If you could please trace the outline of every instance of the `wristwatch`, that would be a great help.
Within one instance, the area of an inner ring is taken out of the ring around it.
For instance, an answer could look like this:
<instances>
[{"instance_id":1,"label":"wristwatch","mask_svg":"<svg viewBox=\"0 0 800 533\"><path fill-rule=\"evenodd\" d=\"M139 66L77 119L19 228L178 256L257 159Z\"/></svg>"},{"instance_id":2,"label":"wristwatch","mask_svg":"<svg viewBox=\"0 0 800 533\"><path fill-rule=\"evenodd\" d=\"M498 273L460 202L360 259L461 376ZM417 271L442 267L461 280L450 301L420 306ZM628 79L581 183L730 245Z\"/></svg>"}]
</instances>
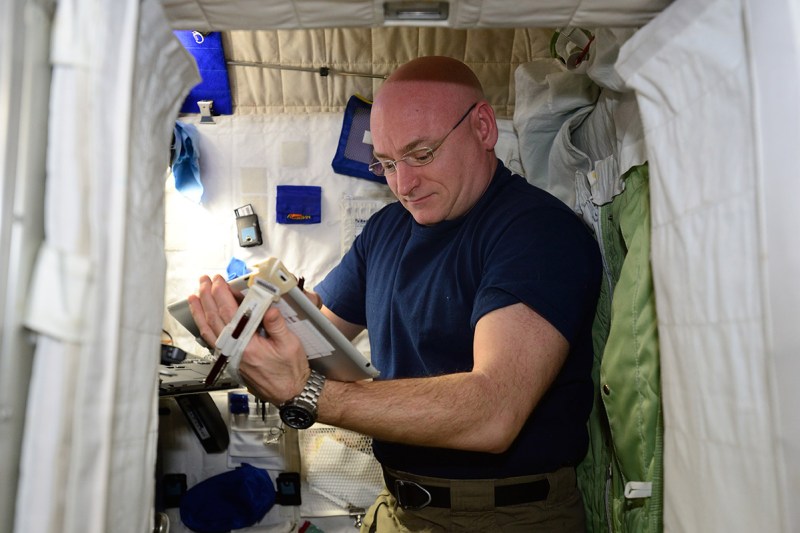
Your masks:
<instances>
[{"instance_id":1,"label":"wristwatch","mask_svg":"<svg viewBox=\"0 0 800 533\"><path fill-rule=\"evenodd\" d=\"M294 398L281 405L279 410L281 419L287 426L297 429L306 429L313 425L317 418L317 406L320 395L325 382L325 376L312 369L310 376L300 394Z\"/></svg>"}]
</instances>

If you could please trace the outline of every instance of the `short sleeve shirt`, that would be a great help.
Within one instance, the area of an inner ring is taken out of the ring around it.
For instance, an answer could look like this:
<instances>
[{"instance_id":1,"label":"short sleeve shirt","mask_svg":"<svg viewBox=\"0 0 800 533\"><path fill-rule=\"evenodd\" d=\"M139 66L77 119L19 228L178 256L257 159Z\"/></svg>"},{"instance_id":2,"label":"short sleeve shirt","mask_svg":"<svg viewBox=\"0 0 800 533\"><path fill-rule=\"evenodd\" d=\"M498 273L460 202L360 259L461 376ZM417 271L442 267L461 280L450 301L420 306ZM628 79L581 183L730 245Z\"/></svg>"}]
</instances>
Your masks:
<instances>
[{"instance_id":1,"label":"short sleeve shirt","mask_svg":"<svg viewBox=\"0 0 800 533\"><path fill-rule=\"evenodd\" d=\"M377 459L389 467L416 474L453 478L495 478L544 472L581 461L588 444L586 423L592 404L592 378L591 326L599 290L601 264L597 243L581 220L558 199L511 173L500 162L486 193L464 217L430 226L418 225L400 203L391 204L372 217L338 266L315 288L328 308L345 320L368 327L372 361L384 379L433 376L473 369L473 340L476 323L488 312L522 301L551 323L570 342L570 353L553 386L541 400L511 448L501 455L411 446L374 440L373 447Z\"/></svg>"}]
</instances>

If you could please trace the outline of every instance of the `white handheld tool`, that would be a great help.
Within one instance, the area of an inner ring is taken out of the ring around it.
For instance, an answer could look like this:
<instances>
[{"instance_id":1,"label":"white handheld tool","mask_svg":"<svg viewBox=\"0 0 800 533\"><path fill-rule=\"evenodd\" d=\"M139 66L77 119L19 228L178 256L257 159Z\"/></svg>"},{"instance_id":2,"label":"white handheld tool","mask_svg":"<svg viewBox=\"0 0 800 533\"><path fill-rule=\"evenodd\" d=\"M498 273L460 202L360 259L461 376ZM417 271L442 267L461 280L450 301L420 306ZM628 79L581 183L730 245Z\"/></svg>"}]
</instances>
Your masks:
<instances>
[{"instance_id":1,"label":"white handheld tool","mask_svg":"<svg viewBox=\"0 0 800 533\"><path fill-rule=\"evenodd\" d=\"M216 360L205 380L205 385L213 385L225 369L229 367L229 373L241 383L238 370L242 355L247 345L260 326L264 315L271 305L279 300L282 295L298 285L297 279L286 271L285 267L274 257L256 265L254 272L248 280L248 289L243 300L231 321L225 326L216 340L214 353Z\"/></svg>"}]
</instances>

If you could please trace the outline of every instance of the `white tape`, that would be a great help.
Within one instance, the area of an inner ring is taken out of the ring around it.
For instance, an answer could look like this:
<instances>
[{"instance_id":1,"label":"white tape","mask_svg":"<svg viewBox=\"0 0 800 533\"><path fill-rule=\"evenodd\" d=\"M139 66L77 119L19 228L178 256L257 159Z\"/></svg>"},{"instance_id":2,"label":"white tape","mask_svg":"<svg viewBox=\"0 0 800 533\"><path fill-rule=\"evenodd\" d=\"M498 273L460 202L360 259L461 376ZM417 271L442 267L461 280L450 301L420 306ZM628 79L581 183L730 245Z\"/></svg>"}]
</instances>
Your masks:
<instances>
[{"instance_id":1,"label":"white tape","mask_svg":"<svg viewBox=\"0 0 800 533\"><path fill-rule=\"evenodd\" d=\"M625 484L624 495L626 499L634 499L651 497L652 492L652 482L636 482L632 481Z\"/></svg>"}]
</instances>

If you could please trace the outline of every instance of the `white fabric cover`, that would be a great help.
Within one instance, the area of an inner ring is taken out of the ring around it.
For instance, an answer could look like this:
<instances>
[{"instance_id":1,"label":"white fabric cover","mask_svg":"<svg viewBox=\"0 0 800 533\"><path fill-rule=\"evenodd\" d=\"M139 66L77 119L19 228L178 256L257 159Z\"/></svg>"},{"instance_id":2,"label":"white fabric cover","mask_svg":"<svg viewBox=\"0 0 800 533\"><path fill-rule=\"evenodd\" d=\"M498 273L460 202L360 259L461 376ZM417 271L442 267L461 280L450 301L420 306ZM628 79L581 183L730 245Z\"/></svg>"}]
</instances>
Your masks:
<instances>
[{"instance_id":1,"label":"white fabric cover","mask_svg":"<svg viewBox=\"0 0 800 533\"><path fill-rule=\"evenodd\" d=\"M519 135L520 153L528 181L550 192L570 206L575 206L575 171L570 169L581 168L585 173L591 169L591 161L572 147L569 138L573 129L592 111L599 91L589 78L568 71L555 59L544 59L520 66L516 72L517 99L519 103L514 114L514 122Z\"/></svg>"},{"instance_id":2,"label":"white fabric cover","mask_svg":"<svg viewBox=\"0 0 800 533\"><path fill-rule=\"evenodd\" d=\"M761 192L765 239L761 259L767 286L763 296L766 300L768 324L764 329L771 335L767 349L773 356L773 396L775 431L773 442L777 454L782 454L783 461L777 464L774 482L779 487L784 520L781 527L783 531L800 531L800 507L796 503L800 488L800 417L797 412L800 396L797 378L800 374L800 330L797 326L797 311L800 307L800 254L797 232L797 200L800 196L800 184L796 171L796 155L800 139L800 10L794 0L776 0L770 3L768 9L758 0L745 0L744 5L750 52L755 60L750 73L754 88L757 143L754 149L759 158L758 171L762 178Z\"/></svg>"},{"instance_id":3,"label":"white fabric cover","mask_svg":"<svg viewBox=\"0 0 800 533\"><path fill-rule=\"evenodd\" d=\"M92 533L152 531L153 479L155 464L157 367L164 273L162 175L172 121L184 95L198 78L190 58L172 35L157 2L146 0L141 7L137 1L89 2L59 1L52 50L54 64L48 158L46 239L40 255L83 267L71 271L37 268L33 284L48 287L80 286L83 295L57 312L40 300L34 300L28 312L30 325L44 324L51 313L58 313L62 325L71 324L81 330L40 329L30 388L17 501L15 532Z\"/></svg>"},{"instance_id":4,"label":"white fabric cover","mask_svg":"<svg viewBox=\"0 0 800 533\"><path fill-rule=\"evenodd\" d=\"M637 92L650 160L652 216L652 259L660 335L665 425L664 452L665 485L664 522L666 531L782 531L781 496L775 474L781 467L774 440L777 433L771 397L771 362L765 335L767 320L763 303L764 273L760 257L764 246L759 210L760 180L756 166L747 42L741 2L728 0L680 1L635 35L622 49L617 70Z\"/></svg>"},{"instance_id":5,"label":"white fabric cover","mask_svg":"<svg viewBox=\"0 0 800 533\"><path fill-rule=\"evenodd\" d=\"M634 1L616 0L538 0L534 2L522 2L502 0L459 0L451 3L451 8L456 14L453 25L457 27L488 26L552 27L552 28L573 26L582 27L641 26L658 14L672 0L638 0ZM376 4L381 5L384 0L375 0Z\"/></svg>"},{"instance_id":6,"label":"white fabric cover","mask_svg":"<svg viewBox=\"0 0 800 533\"><path fill-rule=\"evenodd\" d=\"M49 49L52 20L52 4L47 0L35 2L9 1L0 2L0 120L0 303L0 414L0 531L12 531L26 403L35 347L32 337L23 325L23 311L28 295L33 264L43 235L43 199L48 110L51 76L50 72Z\"/></svg>"},{"instance_id":7,"label":"white fabric cover","mask_svg":"<svg viewBox=\"0 0 800 533\"><path fill-rule=\"evenodd\" d=\"M605 204L622 191L621 176L634 166L644 163L646 159L642 128L634 95L612 69L621 45L633 34L633 30L610 30L602 28L594 31L588 60L575 68L568 68L558 59L540 59L520 66L515 73L517 95L514 122L519 137L520 153L527 178L532 183L550 192L575 209L589 200L597 206Z\"/></svg>"},{"instance_id":8,"label":"white fabric cover","mask_svg":"<svg viewBox=\"0 0 800 533\"><path fill-rule=\"evenodd\" d=\"M384 0L276 0L268 2L257 0L162 0L168 16L174 28L201 31L243 29L379 26L384 24ZM526 3L504 0L449 0L450 19L436 24L459 28L472 27L553 27L574 26L585 27L608 26L642 26L669 4L671 0L638 0L634 2L622 0L542 0Z\"/></svg>"}]
</instances>

